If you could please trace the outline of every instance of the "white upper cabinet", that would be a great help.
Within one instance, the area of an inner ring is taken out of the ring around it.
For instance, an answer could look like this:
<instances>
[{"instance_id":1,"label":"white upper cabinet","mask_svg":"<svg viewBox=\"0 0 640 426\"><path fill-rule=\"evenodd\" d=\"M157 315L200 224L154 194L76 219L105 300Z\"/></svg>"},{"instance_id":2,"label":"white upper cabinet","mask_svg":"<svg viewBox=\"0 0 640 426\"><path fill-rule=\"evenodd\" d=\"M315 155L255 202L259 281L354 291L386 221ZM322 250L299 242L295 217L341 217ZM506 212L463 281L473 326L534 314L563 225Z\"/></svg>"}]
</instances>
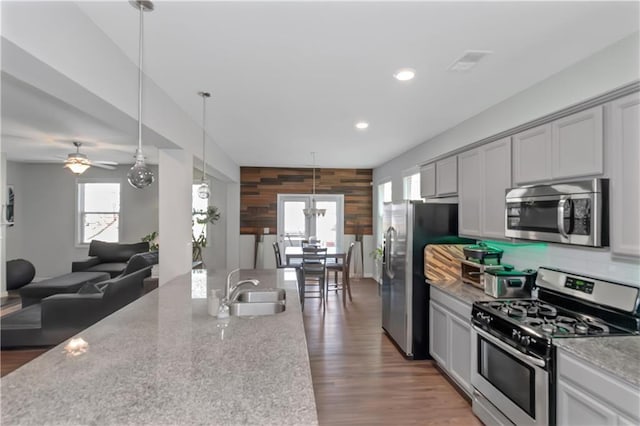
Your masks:
<instances>
[{"instance_id":1,"label":"white upper cabinet","mask_svg":"<svg viewBox=\"0 0 640 426\"><path fill-rule=\"evenodd\" d=\"M611 247L613 253L623 255L640 256L640 117L640 94L636 93L614 101L609 104L609 111L607 123L608 135L608 151L610 155L611 185L611 219L610 223L611 231Z\"/></svg>"},{"instance_id":2,"label":"white upper cabinet","mask_svg":"<svg viewBox=\"0 0 640 426\"><path fill-rule=\"evenodd\" d=\"M549 181L549 180L602 175L604 171L603 106L599 106L559 119L551 123L539 126L514 135L513 139L514 161L514 183L518 185Z\"/></svg>"},{"instance_id":3,"label":"white upper cabinet","mask_svg":"<svg viewBox=\"0 0 640 426\"><path fill-rule=\"evenodd\" d=\"M482 156L480 148L476 148L459 154L459 217L459 234L464 236L481 237L481 206L482 190L483 186L480 178L482 175Z\"/></svg>"},{"instance_id":4,"label":"white upper cabinet","mask_svg":"<svg viewBox=\"0 0 640 426\"><path fill-rule=\"evenodd\" d=\"M603 171L603 112L602 105L552 122L552 178L557 179L596 175L601 175Z\"/></svg>"},{"instance_id":5,"label":"white upper cabinet","mask_svg":"<svg viewBox=\"0 0 640 426\"><path fill-rule=\"evenodd\" d=\"M420 172L420 190L422 198L427 198L436 196L436 167L435 163L431 163L421 167Z\"/></svg>"},{"instance_id":6,"label":"white upper cabinet","mask_svg":"<svg viewBox=\"0 0 640 426\"><path fill-rule=\"evenodd\" d=\"M546 124L514 135L513 139L514 159L514 183L518 185L526 183L530 183L541 182L549 179L551 175L551 124Z\"/></svg>"},{"instance_id":7,"label":"white upper cabinet","mask_svg":"<svg viewBox=\"0 0 640 426\"><path fill-rule=\"evenodd\" d=\"M482 147L483 155L484 176L483 181L483 197L481 229L482 236L486 238L505 239L505 198L506 190L511 188L511 138L507 137Z\"/></svg>"},{"instance_id":8,"label":"white upper cabinet","mask_svg":"<svg viewBox=\"0 0 640 426\"><path fill-rule=\"evenodd\" d=\"M436 195L439 196L455 195L458 191L457 178L457 156L453 156L448 158L441 160L436 163Z\"/></svg>"},{"instance_id":9,"label":"white upper cabinet","mask_svg":"<svg viewBox=\"0 0 640 426\"><path fill-rule=\"evenodd\" d=\"M421 177L421 196L424 198L439 197L455 195L458 191L457 178L457 156L452 156L421 167L420 171Z\"/></svg>"},{"instance_id":10,"label":"white upper cabinet","mask_svg":"<svg viewBox=\"0 0 640 426\"><path fill-rule=\"evenodd\" d=\"M511 138L507 137L466 152L459 154L459 235L464 236L498 239L504 239L505 223L505 190L511 187Z\"/></svg>"}]
</instances>

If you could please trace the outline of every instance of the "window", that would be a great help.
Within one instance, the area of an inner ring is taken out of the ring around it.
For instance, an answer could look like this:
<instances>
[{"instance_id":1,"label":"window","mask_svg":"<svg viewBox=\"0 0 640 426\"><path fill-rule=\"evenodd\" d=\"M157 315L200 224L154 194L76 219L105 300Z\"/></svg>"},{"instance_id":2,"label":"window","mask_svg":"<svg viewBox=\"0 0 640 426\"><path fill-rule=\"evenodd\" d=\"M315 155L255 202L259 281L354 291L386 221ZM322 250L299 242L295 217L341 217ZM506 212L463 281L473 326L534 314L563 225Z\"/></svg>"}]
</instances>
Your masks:
<instances>
[{"instance_id":1,"label":"window","mask_svg":"<svg viewBox=\"0 0 640 426\"><path fill-rule=\"evenodd\" d=\"M392 185L391 181L378 185L381 189L379 193L382 195L381 199L383 203L386 202L391 202L392 200Z\"/></svg>"},{"instance_id":2,"label":"window","mask_svg":"<svg viewBox=\"0 0 640 426\"><path fill-rule=\"evenodd\" d=\"M94 239L110 242L119 242L120 197L120 183L106 182L97 183L91 182L82 182L78 184L78 221L79 235L78 242L81 244L88 244Z\"/></svg>"},{"instance_id":3,"label":"window","mask_svg":"<svg viewBox=\"0 0 640 426\"><path fill-rule=\"evenodd\" d=\"M420 173L416 173L411 175L403 177L403 200L419 200L422 198L420 192Z\"/></svg>"},{"instance_id":4,"label":"window","mask_svg":"<svg viewBox=\"0 0 640 426\"><path fill-rule=\"evenodd\" d=\"M208 199L203 199L198 196L198 190L200 183L192 185L192 211L199 212L203 211L206 212L208 207ZM201 234L205 239L207 236L207 224L197 224L195 216L192 221L192 228L193 236L197 239Z\"/></svg>"}]
</instances>

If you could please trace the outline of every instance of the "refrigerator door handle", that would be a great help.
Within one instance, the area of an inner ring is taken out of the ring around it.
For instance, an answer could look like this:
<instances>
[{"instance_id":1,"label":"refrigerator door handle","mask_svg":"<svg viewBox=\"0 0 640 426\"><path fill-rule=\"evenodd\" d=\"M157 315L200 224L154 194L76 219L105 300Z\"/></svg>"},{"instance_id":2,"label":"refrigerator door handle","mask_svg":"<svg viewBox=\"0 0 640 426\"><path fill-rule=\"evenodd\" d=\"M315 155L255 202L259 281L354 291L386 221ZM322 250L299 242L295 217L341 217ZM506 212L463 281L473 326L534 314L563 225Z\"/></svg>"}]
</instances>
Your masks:
<instances>
[{"instance_id":1,"label":"refrigerator door handle","mask_svg":"<svg viewBox=\"0 0 640 426\"><path fill-rule=\"evenodd\" d=\"M385 245L385 253L386 257L385 262L385 268L388 278L394 278L395 274L393 270L391 261L392 257L392 253L395 236L397 233L395 229L392 226L387 229L387 235Z\"/></svg>"}]
</instances>

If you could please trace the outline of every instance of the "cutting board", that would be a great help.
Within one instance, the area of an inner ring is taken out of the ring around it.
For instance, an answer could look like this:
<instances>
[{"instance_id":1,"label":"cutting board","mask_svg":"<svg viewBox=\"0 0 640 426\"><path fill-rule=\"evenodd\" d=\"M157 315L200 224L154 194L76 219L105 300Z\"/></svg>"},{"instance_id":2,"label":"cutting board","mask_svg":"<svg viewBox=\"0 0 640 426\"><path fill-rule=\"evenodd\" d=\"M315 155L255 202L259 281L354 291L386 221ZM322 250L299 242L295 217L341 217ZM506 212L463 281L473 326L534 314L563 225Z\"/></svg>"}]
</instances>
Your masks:
<instances>
[{"instance_id":1,"label":"cutting board","mask_svg":"<svg viewBox=\"0 0 640 426\"><path fill-rule=\"evenodd\" d=\"M455 281L459 279L461 271L460 266L460 261L465 259L463 248L466 245L427 245L424 250L424 273L426 278L432 281Z\"/></svg>"}]
</instances>

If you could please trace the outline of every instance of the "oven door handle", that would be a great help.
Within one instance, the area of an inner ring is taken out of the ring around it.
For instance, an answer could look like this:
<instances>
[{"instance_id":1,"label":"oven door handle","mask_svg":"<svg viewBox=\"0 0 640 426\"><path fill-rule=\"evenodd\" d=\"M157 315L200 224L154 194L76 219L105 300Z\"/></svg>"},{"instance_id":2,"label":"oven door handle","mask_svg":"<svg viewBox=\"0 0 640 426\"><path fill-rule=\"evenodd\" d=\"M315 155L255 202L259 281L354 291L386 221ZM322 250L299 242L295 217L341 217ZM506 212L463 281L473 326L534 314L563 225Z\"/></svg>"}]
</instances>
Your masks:
<instances>
[{"instance_id":1,"label":"oven door handle","mask_svg":"<svg viewBox=\"0 0 640 426\"><path fill-rule=\"evenodd\" d=\"M521 352L492 335L479 328L474 325L473 330L479 335L498 347L521 361L529 363L537 366L541 368L546 368L546 362L541 359L527 355Z\"/></svg>"},{"instance_id":2,"label":"oven door handle","mask_svg":"<svg viewBox=\"0 0 640 426\"><path fill-rule=\"evenodd\" d=\"M569 198L565 196L561 196L560 200L558 201L557 216L557 224L559 233L564 237L569 239L569 236L565 228L564 221L565 212L567 204Z\"/></svg>"}]
</instances>

